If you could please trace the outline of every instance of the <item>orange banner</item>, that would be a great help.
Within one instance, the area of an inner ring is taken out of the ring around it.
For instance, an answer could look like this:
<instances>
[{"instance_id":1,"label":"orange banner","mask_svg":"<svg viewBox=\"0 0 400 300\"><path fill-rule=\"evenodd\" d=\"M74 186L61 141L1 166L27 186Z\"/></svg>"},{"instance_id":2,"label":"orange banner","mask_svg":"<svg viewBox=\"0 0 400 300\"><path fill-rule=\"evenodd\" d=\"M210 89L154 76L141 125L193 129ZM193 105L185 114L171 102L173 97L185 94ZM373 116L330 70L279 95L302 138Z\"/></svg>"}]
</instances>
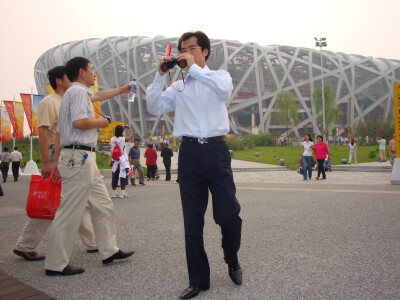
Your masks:
<instances>
[{"instance_id":1,"label":"orange banner","mask_svg":"<svg viewBox=\"0 0 400 300\"><path fill-rule=\"evenodd\" d=\"M14 109L14 113L17 127L16 138L19 139L23 139L24 137L23 131L24 119L24 110L23 103L21 102L15 102Z\"/></svg>"},{"instance_id":2,"label":"orange banner","mask_svg":"<svg viewBox=\"0 0 400 300\"><path fill-rule=\"evenodd\" d=\"M17 126L15 117L14 112L14 102L12 101L3 101L3 102L8 113L9 118L13 128L13 136L15 136L17 131Z\"/></svg>"},{"instance_id":3,"label":"orange banner","mask_svg":"<svg viewBox=\"0 0 400 300\"><path fill-rule=\"evenodd\" d=\"M46 84L46 87L48 94L49 95L55 92L54 91L54 90L50 84Z\"/></svg>"},{"instance_id":4,"label":"orange banner","mask_svg":"<svg viewBox=\"0 0 400 300\"><path fill-rule=\"evenodd\" d=\"M28 94L20 93L21 101L22 99L23 106L27 120L31 132L31 136L33 134L32 121L32 99L31 94Z\"/></svg>"},{"instance_id":5,"label":"orange banner","mask_svg":"<svg viewBox=\"0 0 400 300\"><path fill-rule=\"evenodd\" d=\"M10 141L11 139L11 124L9 116L5 107L1 107L1 140L4 141Z\"/></svg>"},{"instance_id":6,"label":"orange banner","mask_svg":"<svg viewBox=\"0 0 400 300\"><path fill-rule=\"evenodd\" d=\"M38 124L38 106L40 102L43 98L45 96L41 95L35 95L34 93L33 97L32 114L32 118L33 136L37 136L39 135Z\"/></svg>"},{"instance_id":7,"label":"orange banner","mask_svg":"<svg viewBox=\"0 0 400 300\"><path fill-rule=\"evenodd\" d=\"M92 102L93 107L95 114L95 118L97 119L101 114L101 102L99 101L95 101L97 102ZM93 93L95 93L99 91L98 84L98 78L96 75L95 80L95 85L91 87L90 88Z\"/></svg>"}]
</instances>

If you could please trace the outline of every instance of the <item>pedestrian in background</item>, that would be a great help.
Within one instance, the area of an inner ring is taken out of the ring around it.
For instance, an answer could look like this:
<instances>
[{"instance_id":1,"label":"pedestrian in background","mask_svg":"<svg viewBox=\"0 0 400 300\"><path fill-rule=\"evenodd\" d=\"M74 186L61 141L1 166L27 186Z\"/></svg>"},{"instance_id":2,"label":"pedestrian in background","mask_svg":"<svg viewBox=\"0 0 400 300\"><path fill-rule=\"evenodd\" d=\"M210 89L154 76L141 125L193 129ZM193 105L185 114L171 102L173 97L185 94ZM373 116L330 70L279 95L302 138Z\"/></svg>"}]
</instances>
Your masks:
<instances>
[{"instance_id":1,"label":"pedestrian in background","mask_svg":"<svg viewBox=\"0 0 400 300\"><path fill-rule=\"evenodd\" d=\"M146 152L145 150L144 157L146 158L147 174L147 179L148 181L152 179L155 180L157 169L157 158L158 156L156 150L154 149L152 144L148 144L147 147Z\"/></svg>"},{"instance_id":2,"label":"pedestrian in background","mask_svg":"<svg viewBox=\"0 0 400 300\"><path fill-rule=\"evenodd\" d=\"M19 175L19 169L24 166L22 154L18 151L18 147L16 146L15 146L13 151L10 156L9 161L12 162L12 169L14 180L14 182L18 181Z\"/></svg>"},{"instance_id":3,"label":"pedestrian in background","mask_svg":"<svg viewBox=\"0 0 400 300\"><path fill-rule=\"evenodd\" d=\"M384 136L380 137L377 137L376 140L378 142L379 146L380 153L379 158L379 162L386 162L386 141Z\"/></svg>"},{"instance_id":4,"label":"pedestrian in background","mask_svg":"<svg viewBox=\"0 0 400 300\"><path fill-rule=\"evenodd\" d=\"M390 162L393 167L394 161L394 160L396 157L395 136L395 134L393 134L392 140L390 140L389 144L389 148Z\"/></svg>"},{"instance_id":5,"label":"pedestrian in background","mask_svg":"<svg viewBox=\"0 0 400 300\"><path fill-rule=\"evenodd\" d=\"M353 157L354 157L354 161L356 165L357 163L357 145L354 140L355 139L351 139L351 141L348 146L349 146L349 164L350 166Z\"/></svg>"},{"instance_id":6,"label":"pedestrian in background","mask_svg":"<svg viewBox=\"0 0 400 300\"><path fill-rule=\"evenodd\" d=\"M314 148L314 144L310 135L311 134L306 134L305 136L305 140L302 144L302 154L303 170L303 174L304 180L307 180L307 170L308 172L308 178L311 179L312 177L312 155Z\"/></svg>"},{"instance_id":7,"label":"pedestrian in background","mask_svg":"<svg viewBox=\"0 0 400 300\"><path fill-rule=\"evenodd\" d=\"M325 180L326 178L325 170L324 165L325 159L328 155L328 160L330 160L330 152L329 152L327 144L323 141L323 136L318 134L317 139L317 144L315 144L314 150L317 162L318 162L318 174L316 178L318 181L320 178L320 176L322 172L322 176L321 180Z\"/></svg>"},{"instance_id":8,"label":"pedestrian in background","mask_svg":"<svg viewBox=\"0 0 400 300\"><path fill-rule=\"evenodd\" d=\"M139 149L140 140L135 138L134 142L134 146L131 147L128 154L129 159L130 163L133 167L133 175L130 180L131 180L131 185L135 186L135 177L136 171L139 172L139 184L144 185L145 185L144 180L144 176L142 167L140 161L140 147Z\"/></svg>"},{"instance_id":9,"label":"pedestrian in background","mask_svg":"<svg viewBox=\"0 0 400 300\"><path fill-rule=\"evenodd\" d=\"M115 135L111 139L111 154L117 146L117 144L120 149L122 155L119 156L117 160L113 155L110 155L109 164L112 168L112 198L127 198L128 194L126 193L125 189L128 184L128 180L130 168L129 160L125 153L126 142L129 142L133 137L132 131L130 126L117 125L115 128ZM118 185L118 180L120 183L121 191L118 196L116 189ZM124 137L124 129L128 129L129 133L129 137Z\"/></svg>"},{"instance_id":10,"label":"pedestrian in background","mask_svg":"<svg viewBox=\"0 0 400 300\"><path fill-rule=\"evenodd\" d=\"M1 162L1 170L3 179L3 183L5 183L7 179L8 175L9 167L9 162L10 154L8 151L8 147L4 147L3 152L0 156Z\"/></svg>"},{"instance_id":11,"label":"pedestrian in background","mask_svg":"<svg viewBox=\"0 0 400 300\"><path fill-rule=\"evenodd\" d=\"M163 163L165 167L166 173L166 181L170 181L171 179L171 170L170 172L171 166L171 159L173 156L173 152L171 148L169 148L169 144L167 141L165 144L164 150L163 148L161 152L161 156L163 159Z\"/></svg>"}]
</instances>

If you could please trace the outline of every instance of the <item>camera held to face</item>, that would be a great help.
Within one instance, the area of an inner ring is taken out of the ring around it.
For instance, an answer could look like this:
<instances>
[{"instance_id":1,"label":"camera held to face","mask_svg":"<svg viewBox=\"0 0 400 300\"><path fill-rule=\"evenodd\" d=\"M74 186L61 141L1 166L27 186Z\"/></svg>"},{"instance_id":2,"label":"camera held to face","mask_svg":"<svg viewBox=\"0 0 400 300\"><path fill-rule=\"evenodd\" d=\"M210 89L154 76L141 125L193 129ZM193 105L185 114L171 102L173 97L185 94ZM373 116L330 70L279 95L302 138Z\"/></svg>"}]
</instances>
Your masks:
<instances>
[{"instance_id":1,"label":"camera held to face","mask_svg":"<svg viewBox=\"0 0 400 300\"><path fill-rule=\"evenodd\" d=\"M164 62L161 66L161 70L164 72L168 71L168 70L173 68L178 65L181 68L185 68L187 65L187 61L184 59L178 61L175 57Z\"/></svg>"}]
</instances>

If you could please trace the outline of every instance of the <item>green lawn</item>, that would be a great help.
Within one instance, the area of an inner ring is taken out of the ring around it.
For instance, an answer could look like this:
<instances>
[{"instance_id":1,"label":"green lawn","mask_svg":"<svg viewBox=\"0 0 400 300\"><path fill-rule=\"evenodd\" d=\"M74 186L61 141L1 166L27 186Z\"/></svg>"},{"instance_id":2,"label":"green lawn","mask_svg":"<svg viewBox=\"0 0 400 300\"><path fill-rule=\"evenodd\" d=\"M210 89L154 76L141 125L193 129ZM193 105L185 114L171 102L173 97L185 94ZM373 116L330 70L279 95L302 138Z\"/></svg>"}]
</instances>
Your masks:
<instances>
[{"instance_id":1,"label":"green lawn","mask_svg":"<svg viewBox=\"0 0 400 300\"><path fill-rule=\"evenodd\" d=\"M291 169L296 169L300 159L302 147L300 146L278 147L271 146L263 147L259 146L252 149L248 149L240 151L234 151L232 158L241 160L258 162L276 165L280 165L279 160L281 158L285 159L285 165ZM359 146L357 156L359 162L371 162L378 161L379 152L378 149L378 145L372 145L370 146ZM341 158L349 159L349 151L347 146L330 146L332 164L334 165L341 164ZM29 138L24 138L26 139L16 141L16 145L19 146L19 151L22 153L25 164L29 159ZM37 138L33 139L33 160L36 161L38 168L41 169L42 163ZM98 152L96 156L97 164L100 169L106 169L110 168L108 165L109 156L103 154ZM1 146L8 147L12 150L12 142L3 142ZM254 155L255 152L259 152L260 155L257 160ZM369 157L371 151L375 155L374 159Z\"/></svg>"},{"instance_id":2,"label":"green lawn","mask_svg":"<svg viewBox=\"0 0 400 300\"><path fill-rule=\"evenodd\" d=\"M280 165L279 159L285 159L285 166L291 169L296 169L299 163L301 156L302 148L301 146L277 147L270 146L272 147L258 147L241 151L234 151L232 157L234 159L257 162L276 165ZM378 145L372 145L370 146L362 146L358 147L357 158L358 162L371 162L378 161L379 154ZM329 150L331 154L332 165L337 165L341 164L341 159L346 158L348 161L349 155L349 150L348 146L329 146ZM373 158L369 157L371 151L377 155ZM260 155L257 159L253 153L258 152Z\"/></svg>"}]
</instances>

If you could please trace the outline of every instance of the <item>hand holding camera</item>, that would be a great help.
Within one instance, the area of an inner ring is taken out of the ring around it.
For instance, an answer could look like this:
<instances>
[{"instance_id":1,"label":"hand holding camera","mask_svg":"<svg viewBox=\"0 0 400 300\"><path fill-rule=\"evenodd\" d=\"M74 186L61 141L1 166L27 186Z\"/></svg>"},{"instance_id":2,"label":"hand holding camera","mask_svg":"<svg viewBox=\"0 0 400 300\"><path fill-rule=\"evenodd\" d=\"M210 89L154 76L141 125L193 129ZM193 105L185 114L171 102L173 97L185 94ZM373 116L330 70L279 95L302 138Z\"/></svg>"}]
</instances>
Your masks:
<instances>
[{"instance_id":1,"label":"hand holding camera","mask_svg":"<svg viewBox=\"0 0 400 300\"><path fill-rule=\"evenodd\" d=\"M176 58L172 58L174 57L167 59L162 63L160 67L161 71L165 73L166 72L170 69L174 68L175 66L179 66L181 69L186 67L187 65L187 61L184 59L179 60Z\"/></svg>"}]
</instances>

